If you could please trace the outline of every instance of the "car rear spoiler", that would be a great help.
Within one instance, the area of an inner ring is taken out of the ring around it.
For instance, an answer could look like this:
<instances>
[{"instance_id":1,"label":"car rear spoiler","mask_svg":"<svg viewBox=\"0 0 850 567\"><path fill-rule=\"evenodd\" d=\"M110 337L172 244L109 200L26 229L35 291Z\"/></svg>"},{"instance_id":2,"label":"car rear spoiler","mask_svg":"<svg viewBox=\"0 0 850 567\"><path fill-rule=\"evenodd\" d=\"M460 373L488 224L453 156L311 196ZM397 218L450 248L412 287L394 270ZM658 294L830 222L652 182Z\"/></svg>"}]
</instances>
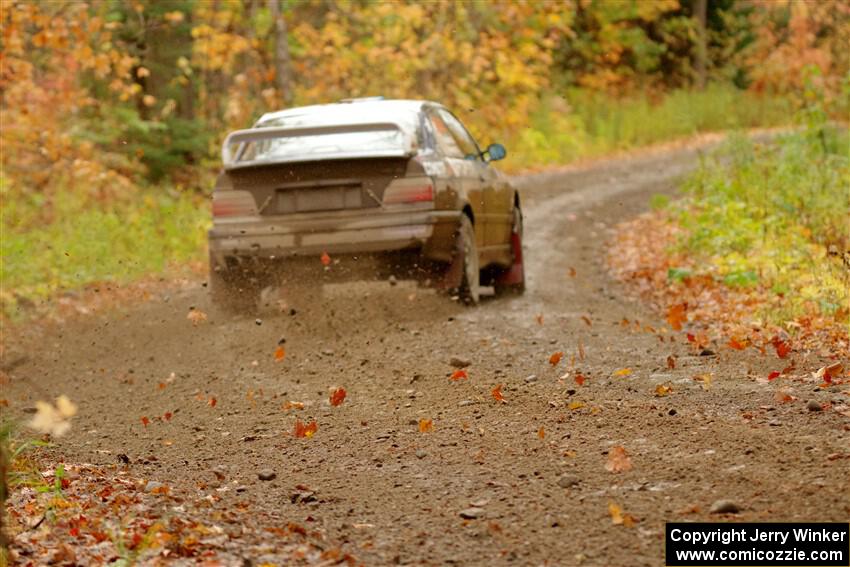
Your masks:
<instances>
[{"instance_id":1,"label":"car rear spoiler","mask_svg":"<svg viewBox=\"0 0 850 567\"><path fill-rule=\"evenodd\" d=\"M398 124L387 122L308 127L304 128L264 127L234 131L227 136L222 147L222 159L225 170L229 170L257 165L303 161L311 159L309 154L250 160L240 159L249 143L263 140L342 133L369 132L395 130L405 134ZM408 157L414 154L414 144L410 136L404 136L404 145L396 149L371 150L367 147L356 148L326 155L322 155L320 159L339 159L369 157Z\"/></svg>"}]
</instances>

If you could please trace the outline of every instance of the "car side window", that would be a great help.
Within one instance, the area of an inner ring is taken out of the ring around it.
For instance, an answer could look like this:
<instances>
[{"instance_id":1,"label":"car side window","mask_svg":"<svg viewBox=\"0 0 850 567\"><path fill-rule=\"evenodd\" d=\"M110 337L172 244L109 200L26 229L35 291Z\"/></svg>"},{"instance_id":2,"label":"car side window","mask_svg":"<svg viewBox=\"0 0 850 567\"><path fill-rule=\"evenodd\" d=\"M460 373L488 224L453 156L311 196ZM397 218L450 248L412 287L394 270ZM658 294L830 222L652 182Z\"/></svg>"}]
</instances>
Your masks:
<instances>
[{"instance_id":1,"label":"car side window","mask_svg":"<svg viewBox=\"0 0 850 567\"><path fill-rule=\"evenodd\" d=\"M467 159L479 159L481 153L474 139L471 135L457 118L449 112L440 108L439 113L455 139L458 145L463 153L463 157Z\"/></svg>"},{"instance_id":2,"label":"car side window","mask_svg":"<svg viewBox=\"0 0 850 567\"><path fill-rule=\"evenodd\" d=\"M450 129L442 117L439 113L434 112L429 114L429 119L432 125L438 148L448 157L460 158L464 158L465 154L456 141Z\"/></svg>"}]
</instances>

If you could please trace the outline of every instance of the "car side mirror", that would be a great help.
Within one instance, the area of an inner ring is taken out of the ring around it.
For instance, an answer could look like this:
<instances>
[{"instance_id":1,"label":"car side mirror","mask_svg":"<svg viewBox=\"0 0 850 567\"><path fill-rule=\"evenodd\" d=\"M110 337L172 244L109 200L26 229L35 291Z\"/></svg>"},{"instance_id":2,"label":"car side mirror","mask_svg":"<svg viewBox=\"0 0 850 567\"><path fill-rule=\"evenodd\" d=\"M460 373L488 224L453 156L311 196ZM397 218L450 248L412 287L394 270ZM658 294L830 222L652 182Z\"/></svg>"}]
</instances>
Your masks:
<instances>
[{"instance_id":1,"label":"car side mirror","mask_svg":"<svg viewBox=\"0 0 850 567\"><path fill-rule=\"evenodd\" d=\"M501 144L497 143L493 143L488 146L485 153L486 153L488 157L487 161L496 161L501 160L505 158L507 153L505 147Z\"/></svg>"}]
</instances>

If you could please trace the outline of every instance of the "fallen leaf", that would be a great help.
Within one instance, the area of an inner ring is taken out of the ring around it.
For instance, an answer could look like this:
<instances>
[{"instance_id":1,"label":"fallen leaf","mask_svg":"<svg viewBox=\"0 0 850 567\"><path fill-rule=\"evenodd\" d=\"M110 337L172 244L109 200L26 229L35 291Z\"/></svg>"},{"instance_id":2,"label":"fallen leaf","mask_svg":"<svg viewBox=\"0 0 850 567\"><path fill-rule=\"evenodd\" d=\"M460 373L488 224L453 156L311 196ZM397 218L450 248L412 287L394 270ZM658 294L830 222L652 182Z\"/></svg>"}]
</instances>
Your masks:
<instances>
[{"instance_id":1,"label":"fallen leaf","mask_svg":"<svg viewBox=\"0 0 850 567\"><path fill-rule=\"evenodd\" d=\"M499 384L491 390L491 394L494 399L499 402L504 402L505 400L503 395L501 391L502 386L503 385Z\"/></svg>"},{"instance_id":2,"label":"fallen leaf","mask_svg":"<svg viewBox=\"0 0 850 567\"><path fill-rule=\"evenodd\" d=\"M142 416L141 419L141 421L143 425L145 428L149 425L150 421L146 416Z\"/></svg>"},{"instance_id":3,"label":"fallen leaf","mask_svg":"<svg viewBox=\"0 0 850 567\"><path fill-rule=\"evenodd\" d=\"M698 375L693 377L693 380L700 382L703 389L708 390L711 388L713 376L709 373Z\"/></svg>"},{"instance_id":4,"label":"fallen leaf","mask_svg":"<svg viewBox=\"0 0 850 567\"><path fill-rule=\"evenodd\" d=\"M633 371L629 368L623 368L616 371L615 371L613 375L616 376L621 377L630 375Z\"/></svg>"},{"instance_id":5,"label":"fallen leaf","mask_svg":"<svg viewBox=\"0 0 850 567\"><path fill-rule=\"evenodd\" d=\"M576 272L575 268L571 267L569 267L568 270L568 277L574 278L575 276L576 278Z\"/></svg>"},{"instance_id":6,"label":"fallen leaf","mask_svg":"<svg viewBox=\"0 0 850 567\"><path fill-rule=\"evenodd\" d=\"M332 391L330 395L330 404L335 407L341 405L345 399L346 395L346 390L341 387Z\"/></svg>"},{"instance_id":7,"label":"fallen leaf","mask_svg":"<svg viewBox=\"0 0 850 567\"><path fill-rule=\"evenodd\" d=\"M540 439L544 439L545 437L545 431L543 426L542 425L539 429L537 434Z\"/></svg>"},{"instance_id":8,"label":"fallen leaf","mask_svg":"<svg viewBox=\"0 0 850 567\"><path fill-rule=\"evenodd\" d=\"M592 322L591 320L588 316L584 315L582 315L581 318L586 325L591 326L592 326Z\"/></svg>"},{"instance_id":9,"label":"fallen leaf","mask_svg":"<svg viewBox=\"0 0 850 567\"><path fill-rule=\"evenodd\" d=\"M304 403L295 401L288 401L281 405L283 410L287 411L294 408L299 410L304 409Z\"/></svg>"},{"instance_id":10,"label":"fallen leaf","mask_svg":"<svg viewBox=\"0 0 850 567\"><path fill-rule=\"evenodd\" d=\"M331 261L331 257L329 256L327 252L323 252L320 258L322 264L326 267L330 265Z\"/></svg>"},{"instance_id":11,"label":"fallen leaf","mask_svg":"<svg viewBox=\"0 0 850 567\"><path fill-rule=\"evenodd\" d=\"M217 402L216 398L214 397L210 397L208 401L208 405L213 408L216 406Z\"/></svg>"},{"instance_id":12,"label":"fallen leaf","mask_svg":"<svg viewBox=\"0 0 850 567\"><path fill-rule=\"evenodd\" d=\"M536 315L535 318L538 324L538 325L542 326L544 322L544 316L542 313Z\"/></svg>"},{"instance_id":13,"label":"fallen leaf","mask_svg":"<svg viewBox=\"0 0 850 567\"><path fill-rule=\"evenodd\" d=\"M558 365L562 358L564 353L561 351L559 351L554 353L550 356L549 361L550 365L554 366Z\"/></svg>"},{"instance_id":14,"label":"fallen leaf","mask_svg":"<svg viewBox=\"0 0 850 567\"><path fill-rule=\"evenodd\" d=\"M787 391L783 389L778 389L774 394L774 398L775 402L782 404L792 402L795 398L790 395Z\"/></svg>"},{"instance_id":15,"label":"fallen leaf","mask_svg":"<svg viewBox=\"0 0 850 567\"><path fill-rule=\"evenodd\" d=\"M655 397L664 397L672 392L672 386L665 384L658 384L655 389Z\"/></svg>"},{"instance_id":16,"label":"fallen leaf","mask_svg":"<svg viewBox=\"0 0 850 567\"><path fill-rule=\"evenodd\" d=\"M579 373L575 377L575 381L579 386L583 386L586 380L585 376Z\"/></svg>"},{"instance_id":17,"label":"fallen leaf","mask_svg":"<svg viewBox=\"0 0 850 567\"><path fill-rule=\"evenodd\" d=\"M683 324L686 320L687 303L682 303L671 306L668 310L667 321L673 330L678 331L682 330Z\"/></svg>"},{"instance_id":18,"label":"fallen leaf","mask_svg":"<svg viewBox=\"0 0 850 567\"><path fill-rule=\"evenodd\" d=\"M628 528L632 528L638 520L629 514L624 514L620 506L612 501L608 503L608 511L614 525L622 525Z\"/></svg>"},{"instance_id":19,"label":"fallen leaf","mask_svg":"<svg viewBox=\"0 0 850 567\"><path fill-rule=\"evenodd\" d=\"M579 360L583 361L585 358L585 352L583 344L581 340L579 340L578 347L579 356Z\"/></svg>"},{"instance_id":20,"label":"fallen leaf","mask_svg":"<svg viewBox=\"0 0 850 567\"><path fill-rule=\"evenodd\" d=\"M727 346L733 349L738 350L743 350L747 347L746 341L742 342L733 337L728 341Z\"/></svg>"},{"instance_id":21,"label":"fallen leaf","mask_svg":"<svg viewBox=\"0 0 850 567\"><path fill-rule=\"evenodd\" d=\"M433 431L434 427L432 419L427 419L421 418L418 424L418 428L420 433L428 433Z\"/></svg>"},{"instance_id":22,"label":"fallen leaf","mask_svg":"<svg viewBox=\"0 0 850 567\"><path fill-rule=\"evenodd\" d=\"M770 372L767 378L768 381L771 381L779 377L781 373L778 371L774 371Z\"/></svg>"},{"instance_id":23,"label":"fallen leaf","mask_svg":"<svg viewBox=\"0 0 850 567\"><path fill-rule=\"evenodd\" d=\"M172 417L172 413L170 412L166 412L163 417L165 421L170 421L170 420Z\"/></svg>"},{"instance_id":24,"label":"fallen leaf","mask_svg":"<svg viewBox=\"0 0 850 567\"><path fill-rule=\"evenodd\" d=\"M628 471L632 469L632 465L631 460L624 447L620 446L613 446L609 452L605 468L608 472L618 473Z\"/></svg>"},{"instance_id":25,"label":"fallen leaf","mask_svg":"<svg viewBox=\"0 0 850 567\"><path fill-rule=\"evenodd\" d=\"M315 420L306 425L299 419L296 418L294 435L298 438L309 438L314 435L318 428L317 423Z\"/></svg>"},{"instance_id":26,"label":"fallen leaf","mask_svg":"<svg viewBox=\"0 0 850 567\"><path fill-rule=\"evenodd\" d=\"M451 380L456 381L463 379L467 379L468 375L466 371L462 369L458 369L453 372L450 377Z\"/></svg>"},{"instance_id":27,"label":"fallen leaf","mask_svg":"<svg viewBox=\"0 0 850 567\"><path fill-rule=\"evenodd\" d=\"M671 370L676 368L676 359L673 355L669 355L666 360L668 369L672 369Z\"/></svg>"},{"instance_id":28,"label":"fallen leaf","mask_svg":"<svg viewBox=\"0 0 850 567\"><path fill-rule=\"evenodd\" d=\"M167 387L166 383L162 382L159 382L158 384L158 388L159 390L163 390Z\"/></svg>"},{"instance_id":29,"label":"fallen leaf","mask_svg":"<svg viewBox=\"0 0 850 567\"><path fill-rule=\"evenodd\" d=\"M284 346L280 345L275 349L274 353L274 357L275 361L279 362L283 360L285 357L285 350Z\"/></svg>"},{"instance_id":30,"label":"fallen leaf","mask_svg":"<svg viewBox=\"0 0 850 567\"><path fill-rule=\"evenodd\" d=\"M776 335L771 341L771 343L774 347L778 357L783 359L787 357L791 350L790 344Z\"/></svg>"},{"instance_id":31,"label":"fallen leaf","mask_svg":"<svg viewBox=\"0 0 850 567\"><path fill-rule=\"evenodd\" d=\"M191 309L187 315L187 319L191 321L194 327L207 319L207 315L203 312L197 309Z\"/></svg>"},{"instance_id":32,"label":"fallen leaf","mask_svg":"<svg viewBox=\"0 0 850 567\"><path fill-rule=\"evenodd\" d=\"M583 402L579 401L572 401L567 407L571 410L575 410L580 409L586 406L587 405Z\"/></svg>"}]
</instances>

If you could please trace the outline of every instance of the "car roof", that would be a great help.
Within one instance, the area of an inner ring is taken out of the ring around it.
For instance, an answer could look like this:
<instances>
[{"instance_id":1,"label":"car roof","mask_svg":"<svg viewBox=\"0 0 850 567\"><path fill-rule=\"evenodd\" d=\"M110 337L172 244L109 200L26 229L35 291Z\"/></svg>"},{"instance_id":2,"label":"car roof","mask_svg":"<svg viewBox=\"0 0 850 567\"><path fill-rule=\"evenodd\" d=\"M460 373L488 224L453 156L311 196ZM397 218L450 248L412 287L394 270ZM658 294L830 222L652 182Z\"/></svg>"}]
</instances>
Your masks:
<instances>
[{"instance_id":1,"label":"car roof","mask_svg":"<svg viewBox=\"0 0 850 567\"><path fill-rule=\"evenodd\" d=\"M254 127L270 125L293 127L309 127L333 125L363 124L381 122L394 122L411 134L419 127L419 114L425 106L442 106L434 102L419 100L354 99L350 101L292 108L263 114Z\"/></svg>"}]
</instances>

